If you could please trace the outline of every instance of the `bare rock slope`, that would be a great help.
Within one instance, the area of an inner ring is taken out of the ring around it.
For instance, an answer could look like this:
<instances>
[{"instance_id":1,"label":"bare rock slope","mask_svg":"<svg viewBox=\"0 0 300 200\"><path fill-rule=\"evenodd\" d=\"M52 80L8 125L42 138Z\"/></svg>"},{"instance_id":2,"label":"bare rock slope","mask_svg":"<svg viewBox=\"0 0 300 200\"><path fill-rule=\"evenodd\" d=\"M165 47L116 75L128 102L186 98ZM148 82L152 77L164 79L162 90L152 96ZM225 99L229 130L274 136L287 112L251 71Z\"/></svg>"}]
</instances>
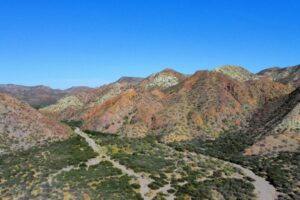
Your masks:
<instances>
[{"instance_id":1,"label":"bare rock slope","mask_svg":"<svg viewBox=\"0 0 300 200\"><path fill-rule=\"evenodd\" d=\"M288 84L294 87L299 87L300 85L300 65L296 65L296 66L287 67L283 68L275 67L263 70L257 74L257 75L265 77L270 79L276 81L286 84Z\"/></svg>"},{"instance_id":2,"label":"bare rock slope","mask_svg":"<svg viewBox=\"0 0 300 200\"><path fill-rule=\"evenodd\" d=\"M300 128L300 88L297 88L292 92L282 98L275 100L277 101L270 102L258 112L254 115L253 119L257 119L252 121L250 129L247 132L256 134L257 142L250 147L246 149L245 154L249 155L266 154L274 154L285 151L296 152L300 149L300 134L299 136Z\"/></svg>"},{"instance_id":3,"label":"bare rock slope","mask_svg":"<svg viewBox=\"0 0 300 200\"><path fill-rule=\"evenodd\" d=\"M67 138L70 134L70 130L54 120L47 117L42 114L27 104L20 101L6 94L0 93L0 149L2 152L9 151L13 151L17 150L26 149L32 146L45 143L51 141Z\"/></svg>"},{"instance_id":4,"label":"bare rock slope","mask_svg":"<svg viewBox=\"0 0 300 200\"><path fill-rule=\"evenodd\" d=\"M34 107L38 108L50 105L56 103L57 101L58 100L67 95L71 95L78 92L87 91L91 89L92 88L84 87L73 87L65 90L53 89L49 87L45 86L26 86L10 84L0 84L0 92L6 93L20 100L29 104Z\"/></svg>"},{"instance_id":5,"label":"bare rock slope","mask_svg":"<svg viewBox=\"0 0 300 200\"><path fill-rule=\"evenodd\" d=\"M161 135L163 140L167 142L174 141L187 140L196 137L215 138L225 131L234 128L241 128L247 125L248 122L257 109L263 107L265 103L273 99L287 95L291 90L288 86L264 78L252 80L247 80L229 76L219 72L211 71L199 71L190 76L183 75L173 70L167 69L150 76L141 81L133 82L116 82L93 90L80 93L59 100L58 103L42 109L41 111L56 117L60 120L69 120L82 121L84 129L120 134L133 137L144 136L148 134L154 134ZM237 68L239 72L241 68ZM253 75L249 74L249 78Z\"/></svg>"}]
</instances>

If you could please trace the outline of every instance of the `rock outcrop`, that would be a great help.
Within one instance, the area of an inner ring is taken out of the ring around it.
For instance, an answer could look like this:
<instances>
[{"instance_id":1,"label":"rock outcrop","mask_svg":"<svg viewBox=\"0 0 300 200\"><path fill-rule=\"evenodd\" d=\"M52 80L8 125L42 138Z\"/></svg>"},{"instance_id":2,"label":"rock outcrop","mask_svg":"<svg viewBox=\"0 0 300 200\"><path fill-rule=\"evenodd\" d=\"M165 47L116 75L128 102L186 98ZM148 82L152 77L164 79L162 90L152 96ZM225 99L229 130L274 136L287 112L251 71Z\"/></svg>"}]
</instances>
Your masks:
<instances>
[{"instance_id":1,"label":"rock outcrop","mask_svg":"<svg viewBox=\"0 0 300 200\"><path fill-rule=\"evenodd\" d=\"M27 104L20 101L6 94L0 93L0 151L4 152L9 151L7 152L25 149L39 144L43 144L49 142L62 139L69 137L71 130L56 121L45 116Z\"/></svg>"}]
</instances>

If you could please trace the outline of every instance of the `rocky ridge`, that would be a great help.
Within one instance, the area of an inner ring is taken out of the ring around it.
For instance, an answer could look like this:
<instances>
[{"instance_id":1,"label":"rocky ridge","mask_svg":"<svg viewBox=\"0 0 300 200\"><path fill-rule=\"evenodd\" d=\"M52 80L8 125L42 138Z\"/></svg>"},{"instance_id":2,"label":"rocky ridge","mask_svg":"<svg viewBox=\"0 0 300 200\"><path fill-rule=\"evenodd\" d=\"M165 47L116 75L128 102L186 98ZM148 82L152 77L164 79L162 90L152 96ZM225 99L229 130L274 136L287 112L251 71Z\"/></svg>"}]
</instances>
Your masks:
<instances>
[{"instance_id":1,"label":"rocky ridge","mask_svg":"<svg viewBox=\"0 0 300 200\"><path fill-rule=\"evenodd\" d=\"M9 152L18 150L27 149L38 144L48 143L48 142L67 138L71 134L70 129L62 125L54 120L47 117L42 114L27 104L20 101L6 94L0 93L0 148L2 152Z\"/></svg>"},{"instance_id":2,"label":"rocky ridge","mask_svg":"<svg viewBox=\"0 0 300 200\"><path fill-rule=\"evenodd\" d=\"M263 70L257 74L257 75L271 79L271 80L280 82L286 84L288 84L294 87L299 87L300 85L300 65L296 65L296 66L287 67L283 68L275 67Z\"/></svg>"},{"instance_id":3,"label":"rocky ridge","mask_svg":"<svg viewBox=\"0 0 300 200\"><path fill-rule=\"evenodd\" d=\"M86 91L90 90L92 88L86 87L73 87L65 90L53 89L49 87L45 86L25 86L10 84L0 84L0 92L9 94L14 97L20 100L29 104L34 107L38 108L50 105L56 103L58 100L67 95L71 95L75 93Z\"/></svg>"},{"instance_id":4,"label":"rocky ridge","mask_svg":"<svg viewBox=\"0 0 300 200\"><path fill-rule=\"evenodd\" d=\"M255 75L250 72L247 70L239 66L228 65L224 65L226 66L219 67L215 69L215 71L221 73L234 79L240 80L241 81L245 81L253 79Z\"/></svg>"},{"instance_id":5,"label":"rocky ridge","mask_svg":"<svg viewBox=\"0 0 300 200\"><path fill-rule=\"evenodd\" d=\"M164 70L156 74L150 76L141 81L135 82L117 82L97 88L93 90L81 93L75 95L78 101L67 101L68 97L58 102L58 104L47 107L40 111L55 116L60 120L69 120L82 121L84 129L125 135L131 137L140 137L149 134L157 134L166 142L186 140L196 137L211 138L215 138L224 132L233 128L240 129L247 126L253 115L257 110L273 99L280 98L289 94L292 90L289 86L269 80L266 78L249 78L255 76L239 67L227 66L223 68L229 71L234 71L247 75L235 76L224 75L224 70L219 71L199 71L192 75L188 76L179 73L169 69ZM56 111L56 107L64 108Z\"/></svg>"}]
</instances>

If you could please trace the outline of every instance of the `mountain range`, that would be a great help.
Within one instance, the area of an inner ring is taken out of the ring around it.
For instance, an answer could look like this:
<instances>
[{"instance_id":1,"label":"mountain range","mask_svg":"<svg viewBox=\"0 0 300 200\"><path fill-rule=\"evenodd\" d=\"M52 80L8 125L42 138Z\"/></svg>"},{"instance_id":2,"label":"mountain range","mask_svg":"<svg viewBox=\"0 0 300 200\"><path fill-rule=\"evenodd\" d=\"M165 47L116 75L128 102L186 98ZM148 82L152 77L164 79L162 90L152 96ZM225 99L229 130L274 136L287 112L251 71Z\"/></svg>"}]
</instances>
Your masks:
<instances>
[{"instance_id":1,"label":"mountain range","mask_svg":"<svg viewBox=\"0 0 300 200\"><path fill-rule=\"evenodd\" d=\"M171 69L167 69L143 79L138 78L125 78L110 84L86 91L74 93L61 99L55 104L39 109L44 113L63 121L81 121L83 129L123 135L131 137L142 137L151 134L158 135L162 141L169 142L187 140L197 137L212 139L229 130L258 131L266 129L260 124L272 126L266 131L262 131L262 137L271 132L281 135L291 134L297 138L297 134L287 133L287 129L294 129L297 124L290 123L292 119L279 118L276 124L268 121L273 119L275 109L283 110L287 109L279 107L289 100L291 92L297 87L292 80L286 82L281 79L273 80L276 72L265 70L257 74L253 74L238 66L224 66L212 71L198 71L192 75L184 75ZM280 71L292 71L295 77L295 71L287 68ZM255 119L263 120L263 123L257 123ZM278 123L285 120L289 122ZM290 142L295 144L294 140Z\"/></svg>"},{"instance_id":2,"label":"mountain range","mask_svg":"<svg viewBox=\"0 0 300 200\"><path fill-rule=\"evenodd\" d=\"M260 173L273 183L282 194L283 200L300 196L298 167L295 174L289 176L290 185L283 185L282 180L272 174L267 166L281 166L283 160L275 161L280 155L287 154L298 159L300 146L300 65L286 68L270 68L254 74L239 66L226 65L211 71L206 70L198 71L190 75L183 74L168 68L145 78L129 77L123 77L115 82L95 88L81 87L75 87L65 90L58 90L43 86L30 87L14 85L0 85L0 154L23 151L32 147L63 140L72 137L72 131L68 125L79 127L83 130L92 132L119 136L125 138L140 138L155 137L157 142L174 146L178 149L186 149L250 167ZM298 164L291 164L281 168L289 168Z\"/></svg>"},{"instance_id":3,"label":"mountain range","mask_svg":"<svg viewBox=\"0 0 300 200\"><path fill-rule=\"evenodd\" d=\"M79 92L84 91L90 90L92 88L80 86L81 87L72 87L65 90L55 89L53 89L49 87L40 85L41 86L26 86L11 84L0 84L0 92L5 93L7 93L13 96L22 101L29 103L31 106L39 108L42 107L56 103L59 99L67 95L68 95Z\"/></svg>"},{"instance_id":4,"label":"mountain range","mask_svg":"<svg viewBox=\"0 0 300 200\"><path fill-rule=\"evenodd\" d=\"M84 129L124 135L131 137L140 137L150 134L160 135L161 140L168 142L186 140L196 137L215 138L224 132L232 129L249 130L258 129L263 131L265 124L269 124L273 128L280 132L271 122L273 109L278 109L284 102L289 100L290 93L299 86L297 82L300 71L300 66L281 68L270 68L254 74L241 67L227 65L211 71L198 71L191 75L185 75L171 69L167 69L146 78L124 77L113 83L96 88L80 87L75 87L65 90L52 89L45 86L37 86L29 87L9 84L0 86L0 91L11 95L20 100L29 104L34 107L43 107L39 111L60 121L81 121ZM287 122L288 127L281 124L283 130L291 129L298 124ZM277 119L277 123L285 119ZM271 132L270 128L263 132ZM261 123L255 122L257 118Z\"/></svg>"}]
</instances>

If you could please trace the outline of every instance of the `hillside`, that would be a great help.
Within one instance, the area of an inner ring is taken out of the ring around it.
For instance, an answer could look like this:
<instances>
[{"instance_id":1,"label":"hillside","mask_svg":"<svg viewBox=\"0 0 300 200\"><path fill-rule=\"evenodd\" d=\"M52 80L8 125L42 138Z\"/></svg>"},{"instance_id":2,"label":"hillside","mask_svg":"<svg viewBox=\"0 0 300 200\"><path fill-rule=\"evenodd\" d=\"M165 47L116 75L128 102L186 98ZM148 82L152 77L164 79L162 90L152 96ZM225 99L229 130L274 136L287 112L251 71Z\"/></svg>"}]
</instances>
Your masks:
<instances>
[{"instance_id":1,"label":"hillside","mask_svg":"<svg viewBox=\"0 0 300 200\"><path fill-rule=\"evenodd\" d=\"M263 70L257 74L257 75L265 77L270 79L276 81L286 84L288 84L296 88L300 86L300 65L296 65L296 66L287 67L283 68L275 67Z\"/></svg>"},{"instance_id":2,"label":"hillside","mask_svg":"<svg viewBox=\"0 0 300 200\"><path fill-rule=\"evenodd\" d=\"M242 67L238 66L228 65L224 65L226 66L219 67L215 69L215 71L223 74L231 78L236 79L242 81L244 81L249 80L254 78L254 74L253 74Z\"/></svg>"},{"instance_id":3,"label":"hillside","mask_svg":"<svg viewBox=\"0 0 300 200\"><path fill-rule=\"evenodd\" d=\"M134 137L144 136L148 134L153 134L160 135L164 141L185 140L195 137L214 138L233 127L240 129L246 126L251 116L258 108L262 107L267 100L273 99L289 93L291 88L282 84L263 79L243 81L237 80L218 72L200 71L190 76L186 76L169 69L167 69L132 84L131 81L121 83L117 82L88 91L63 98L56 104L41 109L42 112L52 115L63 121L83 121L83 129L119 134Z\"/></svg>"},{"instance_id":4,"label":"hillside","mask_svg":"<svg viewBox=\"0 0 300 200\"><path fill-rule=\"evenodd\" d=\"M62 139L67 138L70 134L70 130L57 122L45 116L27 104L20 101L6 94L0 93L0 148L2 153L7 152L24 149L27 149L38 144L48 143L48 142Z\"/></svg>"},{"instance_id":5,"label":"hillside","mask_svg":"<svg viewBox=\"0 0 300 200\"><path fill-rule=\"evenodd\" d=\"M34 107L38 108L50 105L55 103L60 99L65 96L84 91L88 91L92 88L86 87L73 87L65 90L53 89L49 87L45 86L26 86L10 84L0 84L0 92L9 94L14 97L20 100L29 104Z\"/></svg>"},{"instance_id":6,"label":"hillside","mask_svg":"<svg viewBox=\"0 0 300 200\"><path fill-rule=\"evenodd\" d=\"M270 103L257 113L253 118L257 120L252 120L251 126L248 132L255 132L256 134L257 142L250 147L246 149L245 153L246 155L261 154L275 154L279 152L297 152L300 148L300 137L299 133L300 129L300 88L298 88L291 93L283 98L277 100L277 101Z\"/></svg>"},{"instance_id":7,"label":"hillside","mask_svg":"<svg viewBox=\"0 0 300 200\"><path fill-rule=\"evenodd\" d=\"M280 192L279 199L299 199L300 195L300 168L300 157L299 152L300 148L299 127L299 102L300 104L299 87L290 93L272 98L264 102L263 106L256 110L249 119L248 123L244 128L240 129L233 128L226 131L217 138L213 140L206 140L202 138L196 137L194 139L179 143L174 142L170 144L173 148L191 151L215 157L242 165L252 170L258 175L266 178ZM273 90L268 90L273 92Z\"/></svg>"},{"instance_id":8,"label":"hillside","mask_svg":"<svg viewBox=\"0 0 300 200\"><path fill-rule=\"evenodd\" d=\"M126 76L122 77L115 82L122 83L131 83L133 84L138 83L143 80L143 78L135 77L129 77Z\"/></svg>"},{"instance_id":9,"label":"hillside","mask_svg":"<svg viewBox=\"0 0 300 200\"><path fill-rule=\"evenodd\" d=\"M228 77L220 73L204 71L199 71L184 81L180 86L170 90L166 104L167 109L160 112L159 115L163 117L162 121L165 127L169 127L170 133L166 136L166 141L178 140L176 135L186 135L185 139L189 139L200 136L206 138L216 138L221 134L231 129L240 129L247 125L248 120L255 111L264 104L267 99L272 99L287 93L286 86L265 80L259 80L247 82L242 82Z\"/></svg>"},{"instance_id":10,"label":"hillside","mask_svg":"<svg viewBox=\"0 0 300 200\"><path fill-rule=\"evenodd\" d=\"M262 199L274 199L276 195L281 199L297 199L300 193L299 160L300 139L299 137L300 89L295 89L288 83L274 80L262 75L254 75L239 66L225 66L212 71L198 71L191 75L184 75L171 69L166 69L142 79L138 78L124 77L113 83L92 89L76 88L53 104L38 110L51 117L51 120L26 104L3 94L3 110L7 111L2 116L4 130L14 130L9 134L18 137L12 137L5 135L1 138L3 149L27 148L25 155L17 155L19 159L29 159L26 155L45 156L49 150L56 155L56 151L61 152L59 156L53 157L49 156L40 160L40 165L33 165L38 172L39 179L27 179L25 187L22 181L17 181L17 185L12 186L8 177L3 183L4 193L9 196L16 196L12 191L19 190L18 196L26 195L33 198L46 197L56 199L60 196L98 199L102 194L108 198L120 198L121 193L130 199L172 199L176 197L184 199L254 199L258 197ZM75 133L84 138L94 152L89 149L78 136L68 137L64 128L52 119L63 122L73 127L77 127ZM30 162L25 162L27 167L19 172L29 177ZM45 140L53 141L61 138L69 138L61 142L48 144ZM1 164L5 167L14 161L8 158ZM37 143L47 144L37 148L29 148ZM32 189L29 185L34 182L38 188ZM47 161L51 162L51 167L47 168ZM102 177L100 181L91 175ZM65 156L69 162L63 162ZM65 190L59 189L62 184ZM66 186L71 184L72 190ZM12 169L9 174L15 174ZM35 192L29 194L30 189Z\"/></svg>"}]
</instances>

